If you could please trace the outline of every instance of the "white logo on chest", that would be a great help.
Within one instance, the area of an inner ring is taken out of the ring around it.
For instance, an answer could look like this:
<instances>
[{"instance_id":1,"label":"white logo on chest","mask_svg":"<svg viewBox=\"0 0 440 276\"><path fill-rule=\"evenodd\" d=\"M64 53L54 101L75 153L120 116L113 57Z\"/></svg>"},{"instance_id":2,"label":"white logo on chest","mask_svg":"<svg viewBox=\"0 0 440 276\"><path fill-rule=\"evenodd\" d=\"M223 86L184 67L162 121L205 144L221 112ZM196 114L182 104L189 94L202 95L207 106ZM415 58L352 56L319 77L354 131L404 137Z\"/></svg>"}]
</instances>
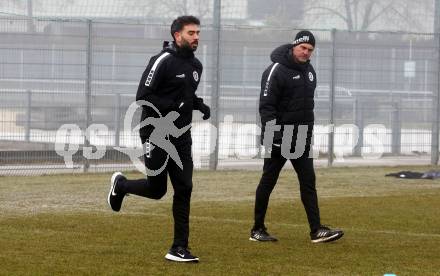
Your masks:
<instances>
[{"instance_id":1,"label":"white logo on chest","mask_svg":"<svg viewBox=\"0 0 440 276\"><path fill-rule=\"evenodd\" d=\"M197 72L198 71L193 71L193 77L196 82L198 82L199 78L199 76Z\"/></svg>"},{"instance_id":2,"label":"white logo on chest","mask_svg":"<svg viewBox=\"0 0 440 276\"><path fill-rule=\"evenodd\" d=\"M313 82L314 78L314 76L312 72L309 72L308 75L310 81Z\"/></svg>"}]
</instances>

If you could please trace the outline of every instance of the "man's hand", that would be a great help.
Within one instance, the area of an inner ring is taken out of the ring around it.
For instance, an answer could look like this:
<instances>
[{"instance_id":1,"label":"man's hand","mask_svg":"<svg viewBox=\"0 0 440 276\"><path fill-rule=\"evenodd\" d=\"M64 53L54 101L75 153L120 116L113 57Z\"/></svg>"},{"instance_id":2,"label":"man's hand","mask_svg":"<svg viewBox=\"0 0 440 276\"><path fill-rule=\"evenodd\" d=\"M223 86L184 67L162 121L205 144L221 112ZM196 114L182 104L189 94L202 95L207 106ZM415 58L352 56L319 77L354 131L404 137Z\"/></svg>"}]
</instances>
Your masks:
<instances>
[{"instance_id":1,"label":"man's hand","mask_svg":"<svg viewBox=\"0 0 440 276\"><path fill-rule=\"evenodd\" d=\"M203 115L202 119L205 120L209 119L210 117L210 107L203 103L202 102L199 108L200 112L204 114Z\"/></svg>"}]
</instances>

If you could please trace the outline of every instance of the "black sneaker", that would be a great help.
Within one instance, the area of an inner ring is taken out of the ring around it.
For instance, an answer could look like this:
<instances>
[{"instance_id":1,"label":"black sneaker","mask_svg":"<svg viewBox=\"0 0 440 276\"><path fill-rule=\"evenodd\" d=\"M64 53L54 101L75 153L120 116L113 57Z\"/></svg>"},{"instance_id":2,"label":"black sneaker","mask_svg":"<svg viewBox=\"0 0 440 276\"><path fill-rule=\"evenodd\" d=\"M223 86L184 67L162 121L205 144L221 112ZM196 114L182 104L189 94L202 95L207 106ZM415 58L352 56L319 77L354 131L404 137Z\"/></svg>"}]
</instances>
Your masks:
<instances>
[{"instance_id":1,"label":"black sneaker","mask_svg":"<svg viewBox=\"0 0 440 276\"><path fill-rule=\"evenodd\" d=\"M118 193L115 192L119 180L126 179L124 175L120 172L116 172L112 175L110 183L110 190L108 196L108 203L112 210L118 212L121 208L122 202L126 194Z\"/></svg>"},{"instance_id":2,"label":"black sneaker","mask_svg":"<svg viewBox=\"0 0 440 276\"><path fill-rule=\"evenodd\" d=\"M337 229L330 229L329 227L322 225L316 232L312 233L310 233L312 243L331 242L340 239L344 234L343 230Z\"/></svg>"},{"instance_id":3,"label":"black sneaker","mask_svg":"<svg viewBox=\"0 0 440 276\"><path fill-rule=\"evenodd\" d=\"M251 230L251 234L249 240L254 241L255 241L268 242L266 241L275 242L279 240L275 237L270 235L266 230L266 228L261 228L257 229L253 229Z\"/></svg>"},{"instance_id":4,"label":"black sneaker","mask_svg":"<svg viewBox=\"0 0 440 276\"><path fill-rule=\"evenodd\" d=\"M195 256L193 256L187 248L182 247L178 247L176 248L171 248L165 257L167 260L179 262L199 262L199 258Z\"/></svg>"}]
</instances>

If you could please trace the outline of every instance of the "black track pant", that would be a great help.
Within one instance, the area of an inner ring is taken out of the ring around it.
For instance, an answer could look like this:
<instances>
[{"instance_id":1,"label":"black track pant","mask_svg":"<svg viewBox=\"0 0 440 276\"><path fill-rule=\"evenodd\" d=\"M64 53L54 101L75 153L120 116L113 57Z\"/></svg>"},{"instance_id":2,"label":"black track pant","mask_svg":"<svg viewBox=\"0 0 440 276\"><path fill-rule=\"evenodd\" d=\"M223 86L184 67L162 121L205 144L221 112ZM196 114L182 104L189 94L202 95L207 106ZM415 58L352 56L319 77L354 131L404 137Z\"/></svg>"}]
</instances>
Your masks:
<instances>
[{"instance_id":1,"label":"black track pant","mask_svg":"<svg viewBox=\"0 0 440 276\"><path fill-rule=\"evenodd\" d=\"M280 147L273 146L271 158L264 159L263 173L256 191L255 212L255 220L254 229L265 227L264 222L270 195L277 182L280 172L287 160L282 156ZM291 162L297 174L299 182L301 199L305 209L310 227L312 232L316 231L320 225L320 219L317 196L315 185L315 174L313 164L313 159L304 156L297 159L290 159Z\"/></svg>"},{"instance_id":2,"label":"black track pant","mask_svg":"<svg viewBox=\"0 0 440 276\"><path fill-rule=\"evenodd\" d=\"M160 199L166 194L167 188L167 175L169 175L174 191L172 211L174 219L174 241L172 247L182 246L188 248L189 228L190 202L192 190L192 183L193 163L191 153L191 140L187 143L175 145L183 166L183 171L170 157L164 170L159 174L155 176L149 176L145 179L132 180L128 180L118 185L118 191L136 195L153 199ZM146 153L144 157L144 163L149 170L157 170L165 164L168 154L156 145L152 150ZM142 143L145 144L147 137L141 136Z\"/></svg>"}]
</instances>

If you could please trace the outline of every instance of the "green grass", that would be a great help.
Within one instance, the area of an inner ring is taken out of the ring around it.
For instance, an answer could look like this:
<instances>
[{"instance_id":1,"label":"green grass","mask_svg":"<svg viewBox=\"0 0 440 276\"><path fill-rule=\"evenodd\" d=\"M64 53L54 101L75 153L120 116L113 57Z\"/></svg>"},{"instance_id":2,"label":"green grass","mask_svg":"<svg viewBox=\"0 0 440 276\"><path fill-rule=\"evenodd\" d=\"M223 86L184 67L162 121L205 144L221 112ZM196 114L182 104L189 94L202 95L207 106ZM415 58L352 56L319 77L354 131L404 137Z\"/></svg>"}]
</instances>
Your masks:
<instances>
[{"instance_id":1,"label":"green grass","mask_svg":"<svg viewBox=\"0 0 440 276\"><path fill-rule=\"evenodd\" d=\"M258 243L247 240L252 223L254 195L260 172L246 171L195 172L191 222L190 245L193 253L201 258L200 264L183 264L166 262L164 256L172 241L173 222L171 215L172 187L164 199L155 201L133 196L127 198L120 213L112 213L106 205L109 174L62 175L31 177L0 177L0 275L295 275L382 275L386 273L401 275L438 275L440 271L439 251L440 247L440 180L406 180L384 177L385 173L406 170L426 171L431 167L393 168L325 168L317 170L318 190L322 221L344 229L346 234L339 242L324 244L312 244L309 239L305 213L299 197L298 183L291 170L283 172L271 198L267 219L269 230L281 240L277 243ZM140 174L130 173L129 177L140 177Z\"/></svg>"}]
</instances>

